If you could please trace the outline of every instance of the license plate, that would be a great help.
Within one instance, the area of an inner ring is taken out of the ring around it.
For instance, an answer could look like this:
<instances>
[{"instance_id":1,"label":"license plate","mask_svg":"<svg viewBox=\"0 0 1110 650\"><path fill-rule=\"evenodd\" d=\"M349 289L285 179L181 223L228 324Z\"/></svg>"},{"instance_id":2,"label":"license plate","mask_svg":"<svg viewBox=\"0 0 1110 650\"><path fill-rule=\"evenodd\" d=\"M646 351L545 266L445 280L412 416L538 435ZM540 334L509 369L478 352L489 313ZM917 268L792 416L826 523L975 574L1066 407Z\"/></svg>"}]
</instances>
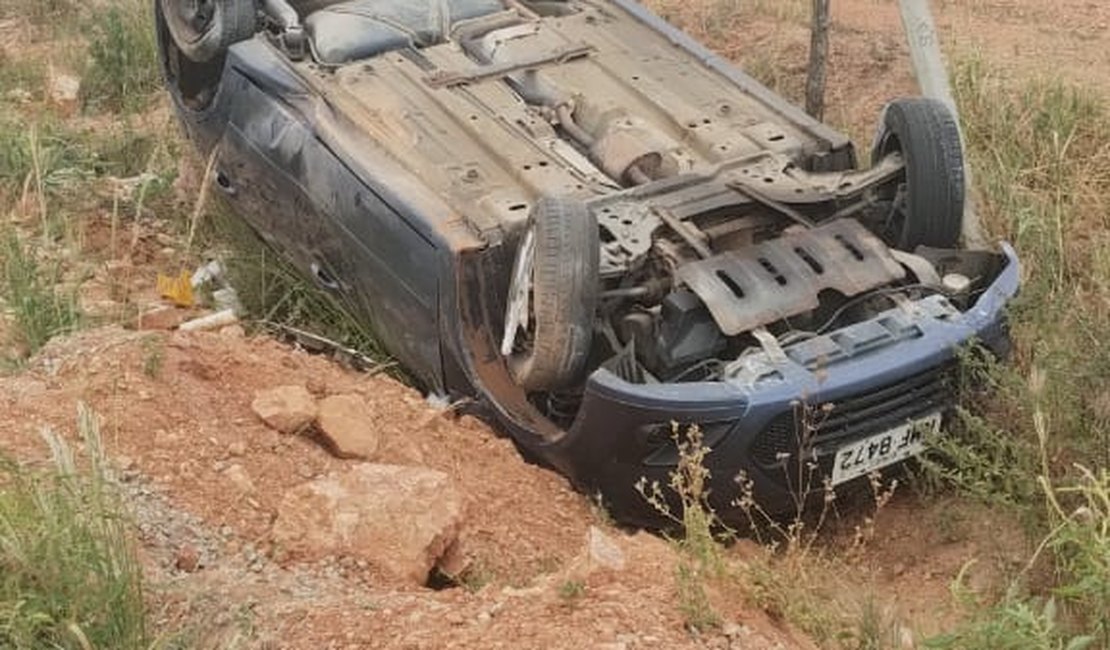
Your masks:
<instances>
[{"instance_id":1,"label":"license plate","mask_svg":"<svg viewBox=\"0 0 1110 650\"><path fill-rule=\"evenodd\" d=\"M875 470L894 464L921 453L925 450L927 438L939 431L942 417L939 412L906 423L887 431L844 446L837 450L831 484L837 485L868 474Z\"/></svg>"}]
</instances>

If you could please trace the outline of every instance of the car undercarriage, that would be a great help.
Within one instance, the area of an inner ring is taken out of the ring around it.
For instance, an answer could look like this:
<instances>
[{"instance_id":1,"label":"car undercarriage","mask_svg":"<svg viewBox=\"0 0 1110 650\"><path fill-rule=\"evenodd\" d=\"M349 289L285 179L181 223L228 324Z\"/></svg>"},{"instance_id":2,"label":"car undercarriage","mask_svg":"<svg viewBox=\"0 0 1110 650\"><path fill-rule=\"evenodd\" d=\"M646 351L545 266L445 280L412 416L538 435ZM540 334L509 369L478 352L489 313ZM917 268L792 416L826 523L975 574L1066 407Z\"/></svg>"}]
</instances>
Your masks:
<instances>
[{"instance_id":1,"label":"car undercarriage","mask_svg":"<svg viewBox=\"0 0 1110 650\"><path fill-rule=\"evenodd\" d=\"M631 0L265 0L205 0L217 13L198 17L195 3L156 0L167 83L190 138L217 159L217 184L256 229L325 287L355 304L395 355L432 391L472 397L510 433L527 455L561 469L583 488L599 490L632 520L651 520L632 487L640 477L661 478L676 465L673 423L701 426L724 495L739 470L764 477L769 501L790 503L781 475L791 459L822 457L821 471L840 482L921 451L916 442L837 472L832 459L857 452L849 444L902 429L919 421L934 427L953 396L935 380L960 347L977 338L998 349L1005 346L1003 305L1017 290L1017 261L1010 250L970 250L959 242L966 191L957 120L943 103L921 98L892 100L881 117L869 164L861 168L850 140L785 101ZM837 429L797 423L798 404L849 404Z\"/></svg>"}]
</instances>

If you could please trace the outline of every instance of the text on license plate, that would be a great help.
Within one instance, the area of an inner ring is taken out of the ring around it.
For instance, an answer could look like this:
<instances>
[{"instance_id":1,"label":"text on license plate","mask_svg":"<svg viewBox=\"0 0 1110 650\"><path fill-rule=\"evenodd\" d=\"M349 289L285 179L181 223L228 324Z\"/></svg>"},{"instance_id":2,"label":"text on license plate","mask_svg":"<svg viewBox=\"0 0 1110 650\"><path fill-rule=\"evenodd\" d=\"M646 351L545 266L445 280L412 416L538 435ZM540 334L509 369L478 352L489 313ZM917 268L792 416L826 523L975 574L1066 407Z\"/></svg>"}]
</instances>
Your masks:
<instances>
[{"instance_id":1,"label":"text on license plate","mask_svg":"<svg viewBox=\"0 0 1110 650\"><path fill-rule=\"evenodd\" d=\"M846 445L837 450L831 484L837 485L922 453L925 449L927 438L939 431L942 417L938 412L911 421L882 433Z\"/></svg>"}]
</instances>

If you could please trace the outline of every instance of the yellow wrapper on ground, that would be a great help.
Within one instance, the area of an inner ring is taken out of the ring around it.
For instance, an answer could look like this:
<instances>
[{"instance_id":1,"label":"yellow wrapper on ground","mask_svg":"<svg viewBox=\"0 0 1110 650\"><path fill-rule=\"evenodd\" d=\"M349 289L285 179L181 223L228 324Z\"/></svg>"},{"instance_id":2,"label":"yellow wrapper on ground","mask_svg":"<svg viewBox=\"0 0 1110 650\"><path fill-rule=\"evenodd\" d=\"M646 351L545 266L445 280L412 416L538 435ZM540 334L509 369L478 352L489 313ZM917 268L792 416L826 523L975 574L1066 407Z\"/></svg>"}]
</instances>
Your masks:
<instances>
[{"instance_id":1,"label":"yellow wrapper on ground","mask_svg":"<svg viewBox=\"0 0 1110 650\"><path fill-rule=\"evenodd\" d=\"M195 300L190 275L183 270L179 275L175 277L159 274L157 281L157 288L162 298L168 300L178 307L191 307L195 304Z\"/></svg>"}]
</instances>

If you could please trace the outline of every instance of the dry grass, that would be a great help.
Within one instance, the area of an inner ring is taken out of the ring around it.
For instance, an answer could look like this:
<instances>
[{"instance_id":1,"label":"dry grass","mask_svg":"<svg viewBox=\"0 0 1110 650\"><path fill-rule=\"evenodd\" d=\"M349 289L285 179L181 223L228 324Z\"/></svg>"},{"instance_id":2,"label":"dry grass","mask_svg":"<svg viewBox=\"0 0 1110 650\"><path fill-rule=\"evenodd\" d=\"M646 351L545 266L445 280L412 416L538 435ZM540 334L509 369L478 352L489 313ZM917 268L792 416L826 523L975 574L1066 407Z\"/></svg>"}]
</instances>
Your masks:
<instances>
[{"instance_id":1,"label":"dry grass","mask_svg":"<svg viewBox=\"0 0 1110 650\"><path fill-rule=\"evenodd\" d=\"M106 472L96 417L83 406L79 409L78 428L89 457L87 467L80 468L63 439L49 430L42 434L53 450L54 471L37 472L5 460L0 467L0 609L0 647L21 649L54 648L139 650L148 647L144 613L141 573L126 521L121 516L121 505Z\"/></svg>"}]
</instances>

